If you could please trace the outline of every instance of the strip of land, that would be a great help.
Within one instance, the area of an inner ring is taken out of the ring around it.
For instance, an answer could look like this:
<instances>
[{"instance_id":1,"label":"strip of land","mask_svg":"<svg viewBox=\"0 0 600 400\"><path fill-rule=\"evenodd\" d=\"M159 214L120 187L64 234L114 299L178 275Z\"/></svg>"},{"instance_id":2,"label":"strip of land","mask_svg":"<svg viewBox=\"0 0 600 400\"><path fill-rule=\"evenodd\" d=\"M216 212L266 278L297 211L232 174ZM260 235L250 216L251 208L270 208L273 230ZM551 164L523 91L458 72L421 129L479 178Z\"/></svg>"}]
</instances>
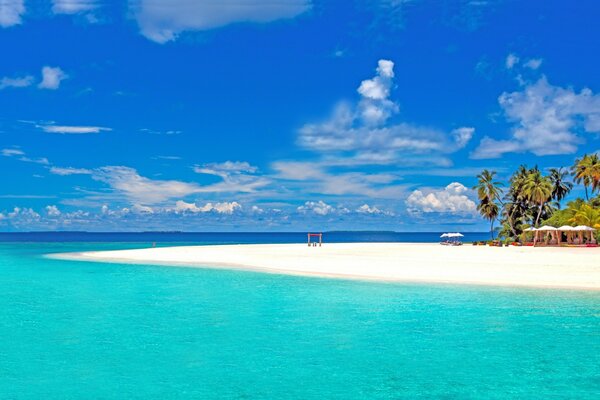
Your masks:
<instances>
[{"instance_id":1,"label":"strip of land","mask_svg":"<svg viewBox=\"0 0 600 400\"><path fill-rule=\"evenodd\" d=\"M166 247L111 251L53 254L53 258L103 262L183 266L203 268L242 269L265 272L328 277L390 281L536 287L600 290L600 248L570 248L494 247L465 245L454 247L435 244L393 243L345 243L341 244L325 244L321 247L309 247L305 244L222 245Z\"/></svg>"}]
</instances>

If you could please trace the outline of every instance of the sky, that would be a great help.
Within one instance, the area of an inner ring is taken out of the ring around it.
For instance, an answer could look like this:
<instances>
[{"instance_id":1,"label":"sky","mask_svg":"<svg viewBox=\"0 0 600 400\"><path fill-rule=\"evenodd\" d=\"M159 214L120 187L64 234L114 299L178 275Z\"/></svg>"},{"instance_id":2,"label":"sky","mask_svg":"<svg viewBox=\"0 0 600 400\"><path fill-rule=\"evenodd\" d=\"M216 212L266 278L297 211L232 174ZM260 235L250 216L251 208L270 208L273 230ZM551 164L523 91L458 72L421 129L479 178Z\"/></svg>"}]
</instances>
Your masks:
<instances>
[{"instance_id":1,"label":"sky","mask_svg":"<svg viewBox=\"0 0 600 400\"><path fill-rule=\"evenodd\" d=\"M475 176L484 168L495 170L504 182L517 166L568 167L582 154L600 151L600 4L595 1L370 0L338 1L300 0L146 0L116 1L76 0L0 0L0 231L59 230L116 231L305 231L310 230L485 231L489 225L476 213ZM570 198L581 195L583 188L576 187Z\"/></svg>"}]
</instances>

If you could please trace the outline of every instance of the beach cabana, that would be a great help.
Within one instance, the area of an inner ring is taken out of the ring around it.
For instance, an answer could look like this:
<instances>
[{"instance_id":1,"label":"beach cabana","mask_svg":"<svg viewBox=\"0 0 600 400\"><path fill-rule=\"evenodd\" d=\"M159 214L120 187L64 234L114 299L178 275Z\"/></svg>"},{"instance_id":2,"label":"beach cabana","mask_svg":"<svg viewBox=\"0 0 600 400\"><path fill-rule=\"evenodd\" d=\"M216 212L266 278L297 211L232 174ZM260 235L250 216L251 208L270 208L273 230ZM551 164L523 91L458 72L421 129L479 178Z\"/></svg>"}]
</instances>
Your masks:
<instances>
[{"instance_id":1,"label":"beach cabana","mask_svg":"<svg viewBox=\"0 0 600 400\"><path fill-rule=\"evenodd\" d=\"M559 244L558 237L558 230L556 227L545 225L535 230L534 242L534 246L539 241L543 239L545 244Z\"/></svg>"},{"instance_id":2,"label":"beach cabana","mask_svg":"<svg viewBox=\"0 0 600 400\"><path fill-rule=\"evenodd\" d=\"M579 241L575 244L584 244L584 236L587 236L588 243L593 244L595 244L595 240L593 236L593 232L597 230L596 229L588 226L583 225L579 225L574 228L574 230L578 232L578 237Z\"/></svg>"},{"instance_id":3,"label":"beach cabana","mask_svg":"<svg viewBox=\"0 0 600 400\"><path fill-rule=\"evenodd\" d=\"M563 231L565 234L567 239L567 243L571 244L573 241L574 231L577 231L574 227L566 225L565 225L558 228L557 228L559 232L558 236L559 238L559 243L561 242L562 236L561 238Z\"/></svg>"}]
</instances>

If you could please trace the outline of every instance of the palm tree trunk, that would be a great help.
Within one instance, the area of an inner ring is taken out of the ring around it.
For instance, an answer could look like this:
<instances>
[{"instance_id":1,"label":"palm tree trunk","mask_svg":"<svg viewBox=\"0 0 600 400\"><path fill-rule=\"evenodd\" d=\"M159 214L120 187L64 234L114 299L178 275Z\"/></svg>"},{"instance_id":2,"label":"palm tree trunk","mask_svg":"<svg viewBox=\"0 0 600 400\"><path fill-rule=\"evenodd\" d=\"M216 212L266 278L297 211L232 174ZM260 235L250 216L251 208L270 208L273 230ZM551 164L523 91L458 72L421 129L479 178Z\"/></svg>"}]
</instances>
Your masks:
<instances>
[{"instance_id":1,"label":"palm tree trunk","mask_svg":"<svg viewBox=\"0 0 600 400\"><path fill-rule=\"evenodd\" d=\"M494 233L493 228L494 224L494 220L492 218L491 223L491 227L490 231L492 240L494 240Z\"/></svg>"},{"instance_id":2,"label":"palm tree trunk","mask_svg":"<svg viewBox=\"0 0 600 400\"><path fill-rule=\"evenodd\" d=\"M537 228L539 221L539 219L541 215L543 207L543 203L541 203L539 207L539 209L535 222L534 226L535 225Z\"/></svg>"},{"instance_id":3,"label":"palm tree trunk","mask_svg":"<svg viewBox=\"0 0 600 400\"><path fill-rule=\"evenodd\" d=\"M589 202L589 198L587 185L584 185L585 190L586 200L587 201Z\"/></svg>"}]
</instances>

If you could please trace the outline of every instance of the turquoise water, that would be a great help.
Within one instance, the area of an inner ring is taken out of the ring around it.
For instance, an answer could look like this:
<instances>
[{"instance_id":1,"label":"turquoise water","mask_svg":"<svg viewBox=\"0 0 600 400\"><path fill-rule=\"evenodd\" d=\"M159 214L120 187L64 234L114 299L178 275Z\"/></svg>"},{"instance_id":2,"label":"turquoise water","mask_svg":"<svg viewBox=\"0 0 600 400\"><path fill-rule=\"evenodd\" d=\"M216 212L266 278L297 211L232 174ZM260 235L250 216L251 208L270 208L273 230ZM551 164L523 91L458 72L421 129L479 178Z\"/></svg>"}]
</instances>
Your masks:
<instances>
[{"instance_id":1,"label":"turquoise water","mask_svg":"<svg viewBox=\"0 0 600 400\"><path fill-rule=\"evenodd\" d=\"M133 244L85 243L1 243L0 248L0 399L417 399L506 399L510 398L569 399L600 399L600 293L458 286L391 284L284 276L245 272L76 262L45 259L40 255L51 252L137 247Z\"/></svg>"}]
</instances>

